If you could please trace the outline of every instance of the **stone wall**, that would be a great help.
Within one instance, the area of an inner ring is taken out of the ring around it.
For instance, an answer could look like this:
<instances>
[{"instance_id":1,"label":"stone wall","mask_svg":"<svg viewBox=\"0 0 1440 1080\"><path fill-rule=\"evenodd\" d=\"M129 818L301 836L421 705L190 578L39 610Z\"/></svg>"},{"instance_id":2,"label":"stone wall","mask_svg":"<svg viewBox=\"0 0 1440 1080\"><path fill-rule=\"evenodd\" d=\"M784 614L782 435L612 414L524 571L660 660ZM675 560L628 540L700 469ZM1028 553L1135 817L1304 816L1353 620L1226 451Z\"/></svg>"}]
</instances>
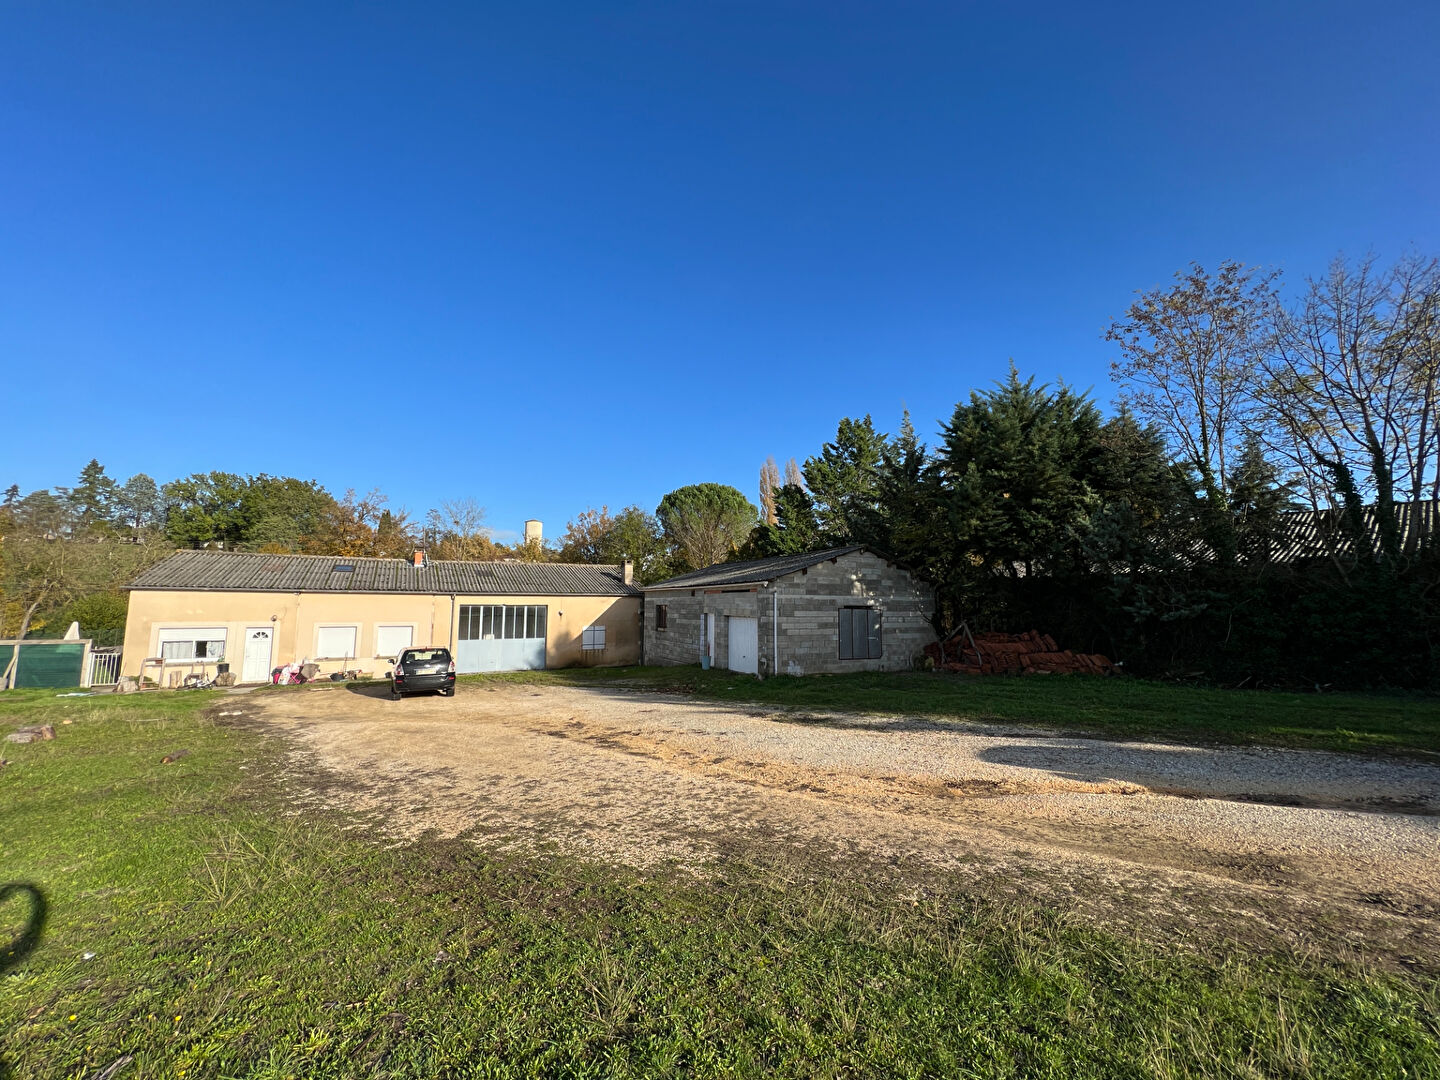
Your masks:
<instances>
[{"instance_id":1,"label":"stone wall","mask_svg":"<svg viewBox=\"0 0 1440 1080\"><path fill-rule=\"evenodd\" d=\"M644 663L660 665L699 664L703 613L715 615L714 668L728 667L727 614L758 618L760 674L775 674L777 646L780 674L800 674L908 670L923 649L936 638L929 619L935 609L933 591L901 568L867 552L855 552L808 568L754 589L647 591L644 608ZM846 606L872 606L881 612L883 655L878 659L839 660L839 612ZM656 607L661 603L668 607L666 630L656 629ZM772 612L779 608L779 634L775 634Z\"/></svg>"}]
</instances>

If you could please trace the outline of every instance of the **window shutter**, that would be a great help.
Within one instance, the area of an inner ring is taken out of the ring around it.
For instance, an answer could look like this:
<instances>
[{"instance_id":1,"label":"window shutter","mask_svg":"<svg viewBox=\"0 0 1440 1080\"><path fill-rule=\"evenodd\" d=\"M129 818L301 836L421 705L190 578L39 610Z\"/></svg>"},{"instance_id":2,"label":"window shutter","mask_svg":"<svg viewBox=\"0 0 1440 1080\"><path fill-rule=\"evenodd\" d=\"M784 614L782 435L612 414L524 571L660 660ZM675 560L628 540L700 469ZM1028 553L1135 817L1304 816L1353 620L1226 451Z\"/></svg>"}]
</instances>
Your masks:
<instances>
[{"instance_id":1,"label":"window shutter","mask_svg":"<svg viewBox=\"0 0 1440 1080\"><path fill-rule=\"evenodd\" d=\"M316 655L322 658L353 658L356 654L356 626L320 627L317 632Z\"/></svg>"},{"instance_id":2,"label":"window shutter","mask_svg":"<svg viewBox=\"0 0 1440 1080\"><path fill-rule=\"evenodd\" d=\"M839 659L852 659L854 655L853 648L853 630L852 609L842 608L839 612Z\"/></svg>"},{"instance_id":3,"label":"window shutter","mask_svg":"<svg viewBox=\"0 0 1440 1080\"><path fill-rule=\"evenodd\" d=\"M381 658L398 657L399 653L413 644L413 628L409 626L377 626L375 636L375 655Z\"/></svg>"}]
</instances>

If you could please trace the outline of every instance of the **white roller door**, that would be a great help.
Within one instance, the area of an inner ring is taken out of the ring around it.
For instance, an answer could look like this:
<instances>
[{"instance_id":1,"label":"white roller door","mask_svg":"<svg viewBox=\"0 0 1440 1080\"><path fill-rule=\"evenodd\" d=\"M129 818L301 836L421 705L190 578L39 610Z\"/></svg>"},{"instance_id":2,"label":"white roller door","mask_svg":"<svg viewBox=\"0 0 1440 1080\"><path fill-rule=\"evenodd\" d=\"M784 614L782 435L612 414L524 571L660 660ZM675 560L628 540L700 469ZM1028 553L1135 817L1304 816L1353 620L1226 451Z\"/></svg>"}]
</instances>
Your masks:
<instances>
[{"instance_id":1,"label":"white roller door","mask_svg":"<svg viewBox=\"0 0 1440 1080\"><path fill-rule=\"evenodd\" d=\"M728 667L734 671L751 674L758 674L758 622L756 618L729 616L728 621Z\"/></svg>"}]
</instances>

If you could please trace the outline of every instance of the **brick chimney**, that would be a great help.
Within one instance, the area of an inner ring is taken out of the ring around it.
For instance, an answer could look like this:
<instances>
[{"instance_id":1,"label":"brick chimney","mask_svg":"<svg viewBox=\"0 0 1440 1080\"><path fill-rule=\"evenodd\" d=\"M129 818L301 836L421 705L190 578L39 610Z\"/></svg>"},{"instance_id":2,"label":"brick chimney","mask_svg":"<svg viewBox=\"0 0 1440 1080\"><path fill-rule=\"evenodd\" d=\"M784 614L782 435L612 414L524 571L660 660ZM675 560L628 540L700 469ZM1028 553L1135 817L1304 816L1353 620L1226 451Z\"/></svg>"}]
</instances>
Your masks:
<instances>
[{"instance_id":1,"label":"brick chimney","mask_svg":"<svg viewBox=\"0 0 1440 1080\"><path fill-rule=\"evenodd\" d=\"M415 550L413 557L413 564L414 568L419 569L425 568L427 564L426 553L424 550Z\"/></svg>"},{"instance_id":2,"label":"brick chimney","mask_svg":"<svg viewBox=\"0 0 1440 1080\"><path fill-rule=\"evenodd\" d=\"M621 566L621 575L623 583L628 585L633 584L633 561L627 558L622 561Z\"/></svg>"}]
</instances>

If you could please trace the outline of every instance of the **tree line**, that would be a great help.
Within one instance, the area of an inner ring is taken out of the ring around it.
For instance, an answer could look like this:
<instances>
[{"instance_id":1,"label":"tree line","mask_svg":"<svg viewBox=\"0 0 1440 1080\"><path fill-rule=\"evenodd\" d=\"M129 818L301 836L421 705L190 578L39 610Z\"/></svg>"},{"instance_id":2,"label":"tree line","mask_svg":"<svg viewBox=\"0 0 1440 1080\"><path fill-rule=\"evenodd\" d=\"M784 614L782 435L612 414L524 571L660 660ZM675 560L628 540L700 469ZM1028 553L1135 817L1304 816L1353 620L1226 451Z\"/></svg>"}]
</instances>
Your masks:
<instances>
[{"instance_id":1,"label":"tree line","mask_svg":"<svg viewBox=\"0 0 1440 1080\"><path fill-rule=\"evenodd\" d=\"M1088 393L1023 376L1014 366L990 388L972 391L925 442L907 413L889 434L868 416L839 420L835 437L802 462L762 464L757 504L730 485L697 482L668 493L656 508L586 509L551 546L497 544L475 500L452 501L414 521L379 494L333 496L315 481L211 472L159 485L142 474L119 484L92 460L73 487L22 495L12 485L0 507L5 580L4 632L65 625L82 604L108 604L123 626L123 600L116 591L139 567L176 546L402 557L423 546L437 558L633 562L642 584L719 562L865 543L890 555L936 585L942 634L966 619L979 628L1043 628L1081 650L1106 652L1139 673L1190 674L1237 683L1433 686L1440 681L1436 642L1440 578L1434 544L1415 509L1440 497L1440 261L1411 255L1390 264L1341 258L1285 295L1281 275L1228 261L1213 271L1191 265L1166 286L1141 292L1104 333L1114 348L1118 409L1107 417ZM1296 522L1309 511L1298 556Z\"/></svg>"},{"instance_id":2,"label":"tree line","mask_svg":"<svg viewBox=\"0 0 1440 1080\"><path fill-rule=\"evenodd\" d=\"M1087 392L1037 383L1015 371L957 404L931 444L921 440L908 413L892 435L876 428L871 416L841 419L834 438L782 476L772 457L761 467L758 508L734 488L698 484L665 497L696 519L681 527L633 507L616 516L594 511L571 524L575 557L633 557L655 575L716 561L798 553L851 543L870 544L919 573L938 587L937 631L948 632L964 619L979 627L1046 629L1082 650L1107 652L1140 673L1192 675L1235 684L1435 686L1439 680L1440 568L1431 531L1440 484L1440 261L1412 255L1384 267L1375 258L1336 259L1323 275L1302 280L1288 299L1279 274L1226 261L1213 272L1192 264L1169 285L1142 292L1108 328L1119 407L1107 418Z\"/></svg>"},{"instance_id":3,"label":"tree line","mask_svg":"<svg viewBox=\"0 0 1440 1080\"><path fill-rule=\"evenodd\" d=\"M403 510L392 510L381 492L332 494L316 481L263 474L246 476L220 471L198 473L162 484L142 473L119 482L94 458L82 470L74 486L22 493L13 483L0 497L0 568L4 602L0 612L0 638L62 633L72 620L101 645L121 643L127 602L121 589L141 571L178 547L208 547L241 551L406 558L422 546L440 559L544 559L554 555L537 544L496 542L486 526L484 509L473 499L448 500L416 522Z\"/></svg>"}]
</instances>

